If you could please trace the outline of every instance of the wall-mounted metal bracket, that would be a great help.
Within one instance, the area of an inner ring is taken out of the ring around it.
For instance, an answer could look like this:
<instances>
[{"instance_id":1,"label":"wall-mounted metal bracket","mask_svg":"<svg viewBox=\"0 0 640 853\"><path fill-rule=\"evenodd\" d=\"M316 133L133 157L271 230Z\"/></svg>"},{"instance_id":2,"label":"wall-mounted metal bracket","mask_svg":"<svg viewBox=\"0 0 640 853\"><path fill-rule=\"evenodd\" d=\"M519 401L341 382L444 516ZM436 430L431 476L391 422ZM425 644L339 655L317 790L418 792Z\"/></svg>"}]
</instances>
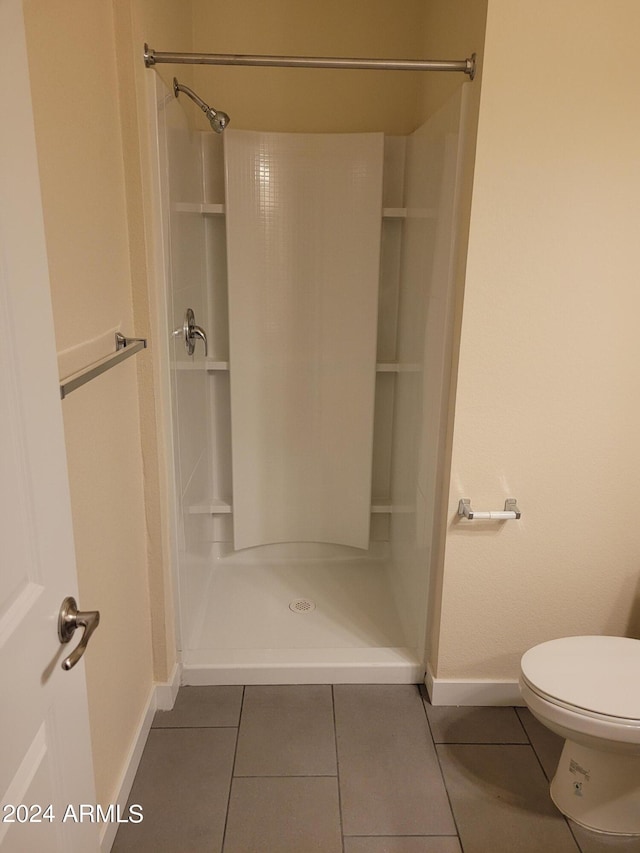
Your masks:
<instances>
[{"instance_id":1,"label":"wall-mounted metal bracket","mask_svg":"<svg viewBox=\"0 0 640 853\"><path fill-rule=\"evenodd\" d=\"M500 511L472 511L470 499L463 498L459 500L458 511L458 516L463 517L469 520L509 520L520 519L521 513L517 505L517 499L509 498L505 500L504 510Z\"/></svg>"},{"instance_id":2,"label":"wall-mounted metal bracket","mask_svg":"<svg viewBox=\"0 0 640 853\"><path fill-rule=\"evenodd\" d=\"M127 337L118 332L115 333L116 352L134 344L142 344L142 348L146 348L147 344L147 340L143 338L135 338Z\"/></svg>"}]
</instances>

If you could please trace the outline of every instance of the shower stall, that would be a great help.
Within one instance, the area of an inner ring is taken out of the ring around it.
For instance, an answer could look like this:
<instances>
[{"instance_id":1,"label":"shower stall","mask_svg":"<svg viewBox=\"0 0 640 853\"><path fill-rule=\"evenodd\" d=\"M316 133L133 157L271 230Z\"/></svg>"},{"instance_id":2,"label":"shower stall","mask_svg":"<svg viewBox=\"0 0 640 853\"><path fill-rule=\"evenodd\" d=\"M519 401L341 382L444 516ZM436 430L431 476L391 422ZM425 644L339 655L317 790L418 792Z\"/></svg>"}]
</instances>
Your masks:
<instances>
[{"instance_id":1,"label":"shower stall","mask_svg":"<svg viewBox=\"0 0 640 853\"><path fill-rule=\"evenodd\" d=\"M175 490L173 535L179 644L185 684L332 683L409 683L423 680L432 532L445 439L454 309L453 281L462 138L468 82L420 127L406 137L374 133L273 133L233 128L233 116L211 131L192 131L187 114L194 106L177 95L187 89L175 81L173 93L155 73L153 82L161 256L166 398L170 403L173 450L170 465ZM186 92L207 115L208 105L190 90ZM223 91L214 96L226 108Z\"/></svg>"}]
</instances>

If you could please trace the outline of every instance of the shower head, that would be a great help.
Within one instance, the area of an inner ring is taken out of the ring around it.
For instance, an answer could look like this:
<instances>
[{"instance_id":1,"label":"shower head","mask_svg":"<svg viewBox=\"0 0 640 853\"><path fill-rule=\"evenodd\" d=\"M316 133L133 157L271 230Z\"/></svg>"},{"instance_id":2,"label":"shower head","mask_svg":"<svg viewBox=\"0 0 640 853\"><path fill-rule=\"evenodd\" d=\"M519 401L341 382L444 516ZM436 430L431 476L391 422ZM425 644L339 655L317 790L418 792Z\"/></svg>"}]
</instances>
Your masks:
<instances>
[{"instance_id":1,"label":"shower head","mask_svg":"<svg viewBox=\"0 0 640 853\"><path fill-rule=\"evenodd\" d=\"M174 94L177 99L180 91L184 93L196 103L204 113L208 120L213 130L217 133L222 133L230 121L229 116L224 112L215 110L207 104L196 94L188 87L178 82L177 78L173 77L173 84Z\"/></svg>"},{"instance_id":2,"label":"shower head","mask_svg":"<svg viewBox=\"0 0 640 853\"><path fill-rule=\"evenodd\" d=\"M230 121L229 115L222 111L215 111L214 109L210 108L206 113L208 119L213 130L217 133L222 133Z\"/></svg>"}]
</instances>

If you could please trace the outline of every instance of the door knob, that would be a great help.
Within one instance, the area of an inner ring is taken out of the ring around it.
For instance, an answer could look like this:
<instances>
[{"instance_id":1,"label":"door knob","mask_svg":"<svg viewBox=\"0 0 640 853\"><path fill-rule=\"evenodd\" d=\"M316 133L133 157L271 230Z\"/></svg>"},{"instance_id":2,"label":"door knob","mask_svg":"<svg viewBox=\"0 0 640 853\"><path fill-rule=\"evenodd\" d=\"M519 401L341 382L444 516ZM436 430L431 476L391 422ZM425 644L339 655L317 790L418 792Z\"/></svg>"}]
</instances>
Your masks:
<instances>
[{"instance_id":1,"label":"door knob","mask_svg":"<svg viewBox=\"0 0 640 853\"><path fill-rule=\"evenodd\" d=\"M66 671L70 670L81 658L93 633L99 624L100 616L99 611L88 611L84 612L78 611L76 600L72 597L67 597L63 602L59 613L58 626L58 636L61 643L68 643L79 626L85 629L80 643L62 663L62 668Z\"/></svg>"},{"instance_id":2,"label":"door knob","mask_svg":"<svg viewBox=\"0 0 640 853\"><path fill-rule=\"evenodd\" d=\"M205 358L208 354L208 350L207 337L205 332L200 326L196 325L194 313L192 309L188 308L185 314L183 329L184 341L189 356L193 355L195 348L196 339L202 340L204 344Z\"/></svg>"}]
</instances>

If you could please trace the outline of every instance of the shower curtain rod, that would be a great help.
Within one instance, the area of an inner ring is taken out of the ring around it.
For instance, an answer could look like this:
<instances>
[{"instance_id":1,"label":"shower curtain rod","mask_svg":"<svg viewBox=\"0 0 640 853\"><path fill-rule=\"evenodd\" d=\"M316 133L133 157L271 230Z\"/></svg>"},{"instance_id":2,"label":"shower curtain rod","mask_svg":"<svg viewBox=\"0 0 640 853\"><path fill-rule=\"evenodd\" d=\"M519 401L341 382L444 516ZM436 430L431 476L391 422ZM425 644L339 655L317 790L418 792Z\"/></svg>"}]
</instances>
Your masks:
<instances>
[{"instance_id":1,"label":"shower curtain rod","mask_svg":"<svg viewBox=\"0 0 640 853\"><path fill-rule=\"evenodd\" d=\"M452 71L465 73L473 80L475 74L476 54L464 60L401 60L322 57L281 56L194 53L158 52L144 44L144 61L147 68L161 63L186 64L287 67L388 70L429 71Z\"/></svg>"}]
</instances>

